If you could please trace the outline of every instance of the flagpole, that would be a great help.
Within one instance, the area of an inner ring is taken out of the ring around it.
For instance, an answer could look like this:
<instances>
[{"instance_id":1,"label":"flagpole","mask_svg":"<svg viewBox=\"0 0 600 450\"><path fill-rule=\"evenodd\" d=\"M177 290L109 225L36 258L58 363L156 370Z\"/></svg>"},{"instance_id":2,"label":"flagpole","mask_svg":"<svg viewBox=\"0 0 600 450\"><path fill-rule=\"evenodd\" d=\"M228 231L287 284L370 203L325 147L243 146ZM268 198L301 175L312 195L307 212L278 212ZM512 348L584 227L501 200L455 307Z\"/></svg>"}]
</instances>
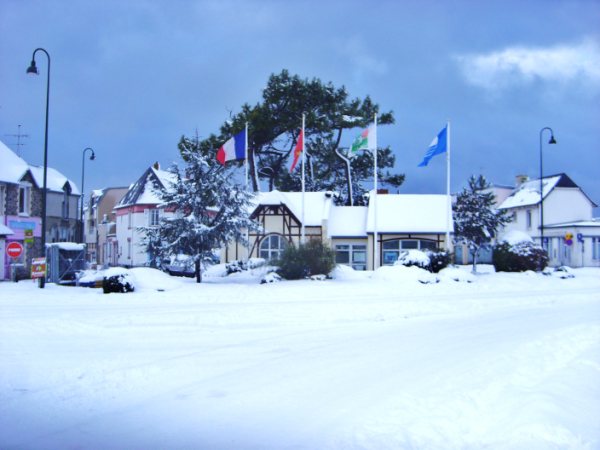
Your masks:
<instances>
[{"instance_id":1,"label":"flagpole","mask_svg":"<svg viewBox=\"0 0 600 450\"><path fill-rule=\"evenodd\" d=\"M246 191L248 191L248 180L249 182L248 175L248 122L246 122L245 125L245 177Z\"/></svg>"},{"instance_id":2,"label":"flagpole","mask_svg":"<svg viewBox=\"0 0 600 450\"><path fill-rule=\"evenodd\" d=\"M450 183L450 154L451 150L450 143L450 122L448 119L447 124L446 143L447 153L446 157L447 165L447 205L446 214L447 218L446 237L446 249L450 252L450 228L451 206Z\"/></svg>"},{"instance_id":3,"label":"flagpole","mask_svg":"<svg viewBox=\"0 0 600 450\"><path fill-rule=\"evenodd\" d=\"M302 201L301 222L302 220L301 229L301 243L304 244L305 242L305 115L303 112L302 117L302 131L301 129L302 137L302 171L301 175L302 193Z\"/></svg>"},{"instance_id":4,"label":"flagpole","mask_svg":"<svg viewBox=\"0 0 600 450\"><path fill-rule=\"evenodd\" d=\"M374 130L375 130L373 155L374 155L374 211L374 257L373 270L377 269L379 262L379 248L378 241L377 218L377 206L378 184L378 179L377 166L378 161L377 140L377 113L374 113Z\"/></svg>"},{"instance_id":5,"label":"flagpole","mask_svg":"<svg viewBox=\"0 0 600 450\"><path fill-rule=\"evenodd\" d=\"M245 174L246 190L248 193L249 181L249 173L248 150L248 121L245 124ZM246 227L246 261L250 260L250 254L249 233L249 229L250 228Z\"/></svg>"}]
</instances>

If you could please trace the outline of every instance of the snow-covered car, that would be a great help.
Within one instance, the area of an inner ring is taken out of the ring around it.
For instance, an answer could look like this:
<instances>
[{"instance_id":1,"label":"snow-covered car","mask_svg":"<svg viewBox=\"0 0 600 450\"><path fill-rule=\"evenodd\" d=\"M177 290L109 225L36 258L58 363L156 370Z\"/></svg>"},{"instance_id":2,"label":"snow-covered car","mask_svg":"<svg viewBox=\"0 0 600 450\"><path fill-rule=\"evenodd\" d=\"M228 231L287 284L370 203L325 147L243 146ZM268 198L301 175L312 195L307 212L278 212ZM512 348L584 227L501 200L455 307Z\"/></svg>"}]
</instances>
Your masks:
<instances>
[{"instance_id":1,"label":"snow-covered car","mask_svg":"<svg viewBox=\"0 0 600 450\"><path fill-rule=\"evenodd\" d=\"M172 257L169 263L164 266L166 272L173 276L195 277L195 263L193 258L187 255L177 255L176 257Z\"/></svg>"}]
</instances>

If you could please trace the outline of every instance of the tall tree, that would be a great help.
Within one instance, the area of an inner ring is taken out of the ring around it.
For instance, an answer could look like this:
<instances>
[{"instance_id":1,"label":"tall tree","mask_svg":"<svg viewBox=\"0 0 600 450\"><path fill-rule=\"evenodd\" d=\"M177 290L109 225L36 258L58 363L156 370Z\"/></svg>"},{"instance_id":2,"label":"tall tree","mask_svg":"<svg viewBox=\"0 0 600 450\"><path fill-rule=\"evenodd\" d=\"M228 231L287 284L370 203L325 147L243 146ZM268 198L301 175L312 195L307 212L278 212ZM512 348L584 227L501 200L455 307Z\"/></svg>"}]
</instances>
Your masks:
<instances>
[{"instance_id":1,"label":"tall tree","mask_svg":"<svg viewBox=\"0 0 600 450\"><path fill-rule=\"evenodd\" d=\"M177 165L170 168L175 180L170 188L160 192L163 209L174 212L174 216L162 217L157 228L146 227L146 248L153 256L165 259L172 255L185 254L194 257L197 282L201 282L201 263L205 258L209 258L214 250L235 241L247 244L246 234L244 230L254 230L258 225L249 218L251 193L233 182L232 172L226 169L218 163L212 153L208 154L200 146L198 140L192 140L182 137L178 147L187 165L181 171Z\"/></svg>"},{"instance_id":2,"label":"tall tree","mask_svg":"<svg viewBox=\"0 0 600 450\"><path fill-rule=\"evenodd\" d=\"M495 205L495 196L491 190L491 186L481 174L478 178L471 176L466 187L458 195L453 215L454 219L455 243L466 244L473 259L473 273L477 268L477 259L481 249L489 246L500 228L512 220L506 210L498 210Z\"/></svg>"},{"instance_id":3,"label":"tall tree","mask_svg":"<svg viewBox=\"0 0 600 450\"><path fill-rule=\"evenodd\" d=\"M378 124L383 126L394 123L393 112L379 112L379 107L368 96L363 99L350 99L345 87L337 88L330 83L325 84L318 79L303 79L284 70L280 73L271 75L262 94L262 99L253 106L246 104L242 105L241 110L222 125L218 136L214 135L200 142L200 149L215 149L230 136L240 131L249 123L249 165L253 190L259 190L259 183L266 182L268 189L300 190L300 171L289 173L292 152L300 130L302 113L306 114L305 137L307 158L306 185L309 190L334 190L343 194L348 201L346 164L335 152L339 148L344 131L352 132L352 139L371 123L376 112L378 116ZM356 185L354 197L361 198L364 191L363 182L371 182L373 162L372 155L365 152L353 159L351 164L352 180ZM378 164L380 181L394 187L400 186L404 180L404 175L391 173L388 169L394 168L395 158L390 148L379 148L378 153Z\"/></svg>"}]
</instances>

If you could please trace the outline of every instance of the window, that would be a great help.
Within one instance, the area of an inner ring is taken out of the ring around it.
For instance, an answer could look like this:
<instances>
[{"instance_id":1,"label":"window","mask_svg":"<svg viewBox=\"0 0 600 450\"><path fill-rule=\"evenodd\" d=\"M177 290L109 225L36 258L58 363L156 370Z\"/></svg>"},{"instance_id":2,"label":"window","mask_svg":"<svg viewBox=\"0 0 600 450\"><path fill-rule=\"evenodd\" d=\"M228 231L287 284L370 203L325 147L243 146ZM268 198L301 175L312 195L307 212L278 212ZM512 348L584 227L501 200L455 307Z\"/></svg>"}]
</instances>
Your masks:
<instances>
[{"instance_id":1,"label":"window","mask_svg":"<svg viewBox=\"0 0 600 450\"><path fill-rule=\"evenodd\" d=\"M18 211L19 215L30 215L30 204L31 186L28 184L21 184L19 187Z\"/></svg>"},{"instance_id":2,"label":"window","mask_svg":"<svg viewBox=\"0 0 600 450\"><path fill-rule=\"evenodd\" d=\"M366 264L367 256L366 245L362 244L338 244L335 248L335 255L336 263L350 266L356 270L366 270Z\"/></svg>"},{"instance_id":3,"label":"window","mask_svg":"<svg viewBox=\"0 0 600 450\"><path fill-rule=\"evenodd\" d=\"M437 250L437 242L433 240L404 239L397 239L383 242L383 265L393 265L400 255L400 251L413 249L426 250Z\"/></svg>"},{"instance_id":4,"label":"window","mask_svg":"<svg viewBox=\"0 0 600 450\"><path fill-rule=\"evenodd\" d=\"M281 235L272 234L264 237L260 245L259 253L260 257L268 261L271 260L278 259L287 245L287 243Z\"/></svg>"},{"instance_id":5,"label":"window","mask_svg":"<svg viewBox=\"0 0 600 450\"><path fill-rule=\"evenodd\" d=\"M592 258L595 260L600 260L600 237L596 237L592 238Z\"/></svg>"},{"instance_id":6,"label":"window","mask_svg":"<svg viewBox=\"0 0 600 450\"><path fill-rule=\"evenodd\" d=\"M148 226L157 226L159 225L160 215L160 211L157 207L156 209L152 209L148 211Z\"/></svg>"},{"instance_id":7,"label":"window","mask_svg":"<svg viewBox=\"0 0 600 450\"><path fill-rule=\"evenodd\" d=\"M130 209L128 212L128 228L131 229L132 225L132 212Z\"/></svg>"},{"instance_id":8,"label":"window","mask_svg":"<svg viewBox=\"0 0 600 450\"><path fill-rule=\"evenodd\" d=\"M527 229L531 229L532 225L532 214L531 210L527 210L526 213L526 225Z\"/></svg>"}]
</instances>

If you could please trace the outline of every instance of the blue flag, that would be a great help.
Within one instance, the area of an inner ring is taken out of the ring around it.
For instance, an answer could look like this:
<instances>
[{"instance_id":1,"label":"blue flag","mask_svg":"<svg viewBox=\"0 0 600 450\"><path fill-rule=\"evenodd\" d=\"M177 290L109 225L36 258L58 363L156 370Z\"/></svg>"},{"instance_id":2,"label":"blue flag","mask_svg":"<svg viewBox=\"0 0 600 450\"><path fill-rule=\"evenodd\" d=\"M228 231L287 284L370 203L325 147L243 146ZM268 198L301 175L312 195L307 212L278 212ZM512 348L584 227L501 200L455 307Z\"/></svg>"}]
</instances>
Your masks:
<instances>
[{"instance_id":1,"label":"blue flag","mask_svg":"<svg viewBox=\"0 0 600 450\"><path fill-rule=\"evenodd\" d=\"M433 156L447 152L447 125L440 132L433 140L430 145L425 156L424 157L422 162L417 167L422 167L427 166L428 163Z\"/></svg>"}]
</instances>

